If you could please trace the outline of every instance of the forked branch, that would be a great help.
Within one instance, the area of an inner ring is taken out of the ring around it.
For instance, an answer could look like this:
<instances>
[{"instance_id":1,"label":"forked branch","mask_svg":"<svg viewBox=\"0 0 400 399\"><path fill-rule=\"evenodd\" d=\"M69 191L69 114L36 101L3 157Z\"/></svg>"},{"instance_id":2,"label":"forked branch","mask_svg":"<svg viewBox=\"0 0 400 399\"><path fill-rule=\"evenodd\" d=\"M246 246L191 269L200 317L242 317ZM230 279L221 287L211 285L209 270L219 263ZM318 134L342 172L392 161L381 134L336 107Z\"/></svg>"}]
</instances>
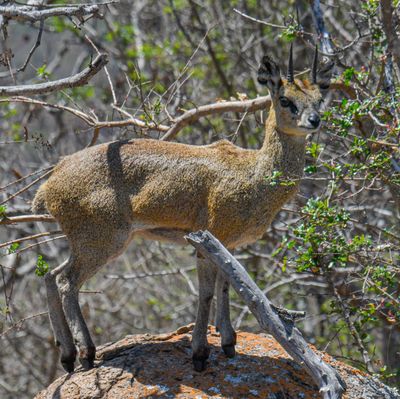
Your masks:
<instances>
[{"instance_id":1,"label":"forked branch","mask_svg":"<svg viewBox=\"0 0 400 399\"><path fill-rule=\"evenodd\" d=\"M274 337L288 353L296 361L309 373L319 388L324 399L341 399L346 386L344 382L336 370L322 360L309 346L304 339L301 333L294 325L295 317L286 317L282 315L282 310L275 307L256 285L244 268L212 234L207 231L200 231L186 235L187 241L194 246L199 253L218 267L229 281L235 290L242 298L257 319L261 327L274 336Z\"/></svg>"}]
</instances>

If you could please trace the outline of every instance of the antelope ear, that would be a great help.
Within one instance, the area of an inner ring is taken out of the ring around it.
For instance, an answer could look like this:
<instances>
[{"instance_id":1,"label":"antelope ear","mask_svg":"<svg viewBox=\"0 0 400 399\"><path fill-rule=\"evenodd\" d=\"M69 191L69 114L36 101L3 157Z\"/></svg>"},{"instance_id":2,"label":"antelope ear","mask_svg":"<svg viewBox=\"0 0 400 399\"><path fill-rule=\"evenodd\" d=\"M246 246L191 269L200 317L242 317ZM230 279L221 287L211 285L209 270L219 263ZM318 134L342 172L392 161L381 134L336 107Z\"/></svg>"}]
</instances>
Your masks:
<instances>
[{"instance_id":1,"label":"antelope ear","mask_svg":"<svg viewBox=\"0 0 400 399\"><path fill-rule=\"evenodd\" d=\"M261 61L260 66L258 70L258 81L260 84L267 85L272 95L273 94L277 93L282 85L282 83L279 66L268 56L264 56Z\"/></svg>"},{"instance_id":2,"label":"antelope ear","mask_svg":"<svg viewBox=\"0 0 400 399\"><path fill-rule=\"evenodd\" d=\"M317 83L322 91L324 91L328 89L329 88L333 70L334 65L335 65L333 61L330 61L325 64L321 66L317 73Z\"/></svg>"}]
</instances>

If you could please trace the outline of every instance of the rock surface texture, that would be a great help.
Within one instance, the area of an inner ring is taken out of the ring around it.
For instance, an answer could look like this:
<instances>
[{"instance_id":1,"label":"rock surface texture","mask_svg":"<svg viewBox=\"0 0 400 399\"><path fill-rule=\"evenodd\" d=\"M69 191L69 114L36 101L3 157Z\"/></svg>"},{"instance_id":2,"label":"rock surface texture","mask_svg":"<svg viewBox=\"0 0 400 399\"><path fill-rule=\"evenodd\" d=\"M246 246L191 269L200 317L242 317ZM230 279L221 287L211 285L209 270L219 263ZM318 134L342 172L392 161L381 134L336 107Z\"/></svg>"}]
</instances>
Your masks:
<instances>
[{"instance_id":1,"label":"rock surface texture","mask_svg":"<svg viewBox=\"0 0 400 399\"><path fill-rule=\"evenodd\" d=\"M149 334L129 336L118 342L100 347L98 351L96 367L88 372L78 369L75 373L63 376L55 381L45 390L36 395L35 399L110 399L191 398L200 399L204 398L283 399L308 399L321 397L311 378L288 356L277 342L269 335L238 332L237 355L234 359L227 359L220 349L219 335L212 326L209 330L208 339L212 349L207 370L201 373L193 371L191 360L190 336L191 326L185 326L170 334L154 335ZM334 366L339 372L347 384L347 390L343 399L400 399L400 394L360 371L334 359L326 354L320 353L325 361Z\"/></svg>"}]
</instances>

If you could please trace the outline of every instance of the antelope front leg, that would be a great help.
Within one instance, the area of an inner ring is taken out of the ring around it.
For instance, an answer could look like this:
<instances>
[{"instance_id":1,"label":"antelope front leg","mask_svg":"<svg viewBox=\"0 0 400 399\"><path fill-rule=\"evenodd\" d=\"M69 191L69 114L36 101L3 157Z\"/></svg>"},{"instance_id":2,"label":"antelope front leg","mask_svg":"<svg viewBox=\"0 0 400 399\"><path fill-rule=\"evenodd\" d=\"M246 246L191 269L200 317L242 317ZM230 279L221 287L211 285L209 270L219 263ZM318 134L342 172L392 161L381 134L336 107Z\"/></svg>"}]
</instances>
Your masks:
<instances>
[{"instance_id":1,"label":"antelope front leg","mask_svg":"<svg viewBox=\"0 0 400 399\"><path fill-rule=\"evenodd\" d=\"M215 283L217 270L214 265L198 255L197 258L197 268L199 287L199 294L198 309L196 321L192 336L192 358L195 371L202 371L205 369L210 350L207 341L207 332L210 308L214 293Z\"/></svg>"},{"instance_id":2,"label":"antelope front leg","mask_svg":"<svg viewBox=\"0 0 400 399\"><path fill-rule=\"evenodd\" d=\"M221 337L221 345L223 350L227 357L234 357L235 355L236 334L231 324L230 316L229 297L229 283L222 274L221 272L218 272L217 281L217 301L216 324L217 329L220 333Z\"/></svg>"}]
</instances>

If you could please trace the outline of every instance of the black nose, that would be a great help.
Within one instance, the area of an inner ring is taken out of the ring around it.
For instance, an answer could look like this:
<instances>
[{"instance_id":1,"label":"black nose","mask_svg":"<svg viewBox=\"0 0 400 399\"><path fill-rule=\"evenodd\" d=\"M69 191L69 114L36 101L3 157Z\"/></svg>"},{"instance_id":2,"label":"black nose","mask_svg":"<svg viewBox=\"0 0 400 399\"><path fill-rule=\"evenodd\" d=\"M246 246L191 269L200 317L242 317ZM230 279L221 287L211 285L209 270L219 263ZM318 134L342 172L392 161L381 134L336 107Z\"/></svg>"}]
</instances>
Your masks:
<instances>
[{"instance_id":1,"label":"black nose","mask_svg":"<svg viewBox=\"0 0 400 399\"><path fill-rule=\"evenodd\" d=\"M320 122L320 118L318 114L316 113L312 113L308 118L308 122L315 128L317 128L319 126Z\"/></svg>"}]
</instances>

